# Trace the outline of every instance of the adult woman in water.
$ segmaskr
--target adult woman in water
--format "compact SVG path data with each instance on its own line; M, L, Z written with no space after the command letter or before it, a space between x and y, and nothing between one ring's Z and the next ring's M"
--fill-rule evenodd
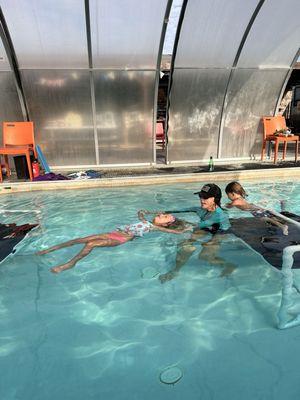
M191 229L191 225L186 225L182 220L176 220L174 216L170 214L158 213L153 219L151 223L145 219L146 212L141 209L138 213L139 222L124 226L122 226L111 232L92 235L82 238L78 238L59 244L37 253L39 255L47 254L47 253L77 244L84 244L83 249L74 257L71 260L64 264L51 268L51 272L55 273L59 273L63 271L74 267L77 262L88 255L95 247L113 247L118 246L132 240L137 237L141 237L153 230L169 233L179 234Z
M199 221L190 239L182 241L178 246L175 267L166 273L159 276L161 284L174 278L196 249L195 245L199 239L207 236L207 233L211 233L214 236L209 236L209 239L201 243L203 247L199 255L199 259L205 261L214 266L223 267L220 276L226 276L231 274L237 266L233 263L225 260L218 255L221 244L224 242L225 236L218 234L227 232L230 227L230 223L227 214L221 207L221 201L222 193L220 188L216 185L212 183L208 183L202 187L200 191L193 193L199 196L200 206L185 208L177 210L167 211L165 213L173 213L192 212L198 214Z

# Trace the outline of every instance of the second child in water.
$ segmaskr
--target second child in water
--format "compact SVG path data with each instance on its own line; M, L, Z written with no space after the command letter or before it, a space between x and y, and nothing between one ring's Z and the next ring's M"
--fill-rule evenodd
M225 189L227 196L231 202L225 205L227 208L236 207L240 209L245 211L249 211L253 216L257 218L261 218L265 221L270 223L280 228L284 235L288 235L288 226L280 221L279 219L269 211L254 204L248 203L245 199L247 195L246 192L240 183L233 181L228 184Z

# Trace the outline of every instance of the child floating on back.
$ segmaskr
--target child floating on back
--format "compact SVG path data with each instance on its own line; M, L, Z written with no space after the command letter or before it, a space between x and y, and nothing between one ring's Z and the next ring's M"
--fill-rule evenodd
M284 235L288 235L288 226L280 221L278 218L269 211L253 204L249 203L245 199L247 195L243 187L237 182L233 181L228 184L225 189L228 198L232 201L225 206L229 208L236 207L245 211L249 211L253 216L257 218L261 218L265 221L270 223L280 228Z
M106 233L101 233L81 238L78 238L56 245L45 250L40 251L36 254L42 255L60 249L78 244L83 244L84 246L81 251L70 260L64 264L51 268L51 272L55 273L59 273L63 271L74 267L77 262L89 254L95 247L114 247L125 243L132 240L137 237L141 237L153 230L157 230L162 232L169 233L179 234L192 229L191 224L184 223L185 221L177 219L171 214L160 213L156 214L151 223L145 217L146 211L140 210L138 214L139 221L129 225L121 226L113 231Z

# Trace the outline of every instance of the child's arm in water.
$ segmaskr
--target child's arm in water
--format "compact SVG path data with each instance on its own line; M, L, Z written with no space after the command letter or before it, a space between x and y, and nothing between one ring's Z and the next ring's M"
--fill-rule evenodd
M145 214L148 214L146 210L139 210L137 214L140 221L141 220L143 222L147 222L146 217L145 219Z

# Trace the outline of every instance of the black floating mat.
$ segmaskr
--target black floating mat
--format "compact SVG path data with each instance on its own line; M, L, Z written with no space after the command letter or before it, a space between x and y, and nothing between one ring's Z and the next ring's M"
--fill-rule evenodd
M281 268L282 264L282 252L285 247L291 245L300 244L300 229L292 223L288 223L289 231L288 237L283 235L281 229L273 226L258 218L239 218L230 220L232 226L230 232L234 234L245 242L264 257L270 264L277 268ZM300 268L300 252L294 253L294 263L293 268ZM290 213L281 213L295 220L300 219L300 218Z
M37 226L37 224L26 224L17 226L16 224L0 224L0 262L6 258L10 254L14 252L14 248L26 235L30 230Z

